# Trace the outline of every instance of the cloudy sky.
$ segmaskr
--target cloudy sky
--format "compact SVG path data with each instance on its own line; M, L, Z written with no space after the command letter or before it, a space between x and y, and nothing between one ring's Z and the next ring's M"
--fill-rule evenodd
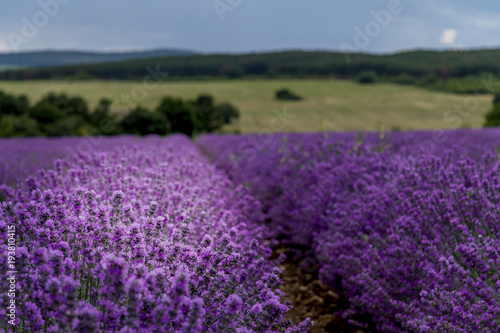
M240 52L288 49L314 49L337 50L349 48L367 52L390 52L409 49L500 47L500 3L496 0L471 1L467 0L301 0L132 0L0 0L0 51L54 49L70 49L106 51L163 48L177 48L205 52Z

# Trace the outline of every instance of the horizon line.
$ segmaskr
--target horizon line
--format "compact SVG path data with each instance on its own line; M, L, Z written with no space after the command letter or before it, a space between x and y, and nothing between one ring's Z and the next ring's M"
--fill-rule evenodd
M360 52L347 52L338 49L318 48L306 48L296 47L276 49L262 50L234 51L216 51L204 52L174 47L170 48L166 47L144 48L138 48L107 50L84 49L74 48L49 48L17 51L0 51L0 55L12 55L40 53L52 53L75 52L84 53L107 54L145 53L150 52L172 51L192 53L195 55L235 55L258 54L278 53L289 52L314 52L337 53L362 54L375 55L391 55L404 53L424 51L431 52L458 52L481 51L486 51L499 50L500 47L488 47L475 47L465 48L459 47L437 48L428 48L422 47L410 48L388 51L374 51L360 50Z

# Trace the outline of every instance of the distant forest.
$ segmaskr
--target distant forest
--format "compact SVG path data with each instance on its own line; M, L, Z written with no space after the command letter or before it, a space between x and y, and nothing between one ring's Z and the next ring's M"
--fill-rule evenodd
M77 51L37 51L13 53L0 53L0 70L19 67L24 68L55 66L82 64L99 63L115 61L121 61L133 59L174 56L187 56L196 54L190 51L171 49L157 49L159 50L143 51L117 52L99 52Z
M199 55L160 57L101 63L25 69L0 72L0 80L60 79L79 79L132 80L142 79L147 73L146 68L154 68L164 73L168 71L170 79L217 78L303 78L307 77L353 79L368 71L377 76L377 81L416 85L434 89L460 93L491 93L490 89L482 88L478 90L478 78L487 76L500 77L500 50L490 50L454 51L415 51L386 55L360 54L345 54L337 52L313 52L293 51L270 53L235 55Z

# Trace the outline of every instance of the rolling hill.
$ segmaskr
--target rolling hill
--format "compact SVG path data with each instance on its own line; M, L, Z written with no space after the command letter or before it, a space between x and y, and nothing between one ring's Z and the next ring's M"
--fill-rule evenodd
M196 53L190 51L171 49L157 49L159 50L120 52L97 52L75 51L40 51L12 53L0 53L0 69L24 67L36 68L41 67L58 66L84 64L121 61L135 59L143 59L157 57L180 56L194 55Z
M433 76L437 78L462 77L472 76L487 72L496 75L500 74L500 49L487 49L483 50L455 51L430 51L418 50L385 55L365 54L360 53L347 55L339 52L288 51L267 53L231 54L204 54L182 53L183 51L157 51L141 53L106 54L84 53L41 53L38 62L31 60L31 66L49 66L50 62L60 64L67 62L65 66L57 66L0 72L0 79L13 80L22 79L47 79L71 77L83 74L96 79L109 79L124 80L143 78L146 66L160 66L162 70L169 72L171 77L183 77L188 78L207 77L235 78L244 76L261 77L325 77L352 78L369 69L382 77L390 77L405 75L415 78ZM37 58L32 54L20 55L14 64L23 65L22 58ZM0 56L0 65L6 62ZM80 62L68 66L68 62ZM165 52L170 56L161 55ZM17 57L11 55L11 60Z

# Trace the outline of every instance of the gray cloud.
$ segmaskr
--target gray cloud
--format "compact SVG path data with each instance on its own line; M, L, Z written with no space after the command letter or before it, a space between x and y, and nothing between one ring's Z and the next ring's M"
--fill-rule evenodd
M16 1L0 0L0 52L13 48L8 36L16 35L22 37L26 19L33 23L34 15L42 10L40 3L49 4L59 3L58 13L50 17L47 23L39 28L35 36L27 38L17 45L20 50L47 49L72 49L119 50L173 47L209 52L242 52L297 48L338 50L343 42L354 46L358 28L366 34L366 27L371 28L370 42L361 51L380 52L416 48L443 48L440 39L445 29L454 29L459 32L455 42L465 47L492 47L500 45L500 5L492 0L487 0L475 3L463 0L400 0L403 11L391 17L390 24L379 29L370 22L374 21L373 11L377 13L388 9L392 0L354 1L319 0L312 2L292 0L215 0L226 5L222 21L214 6L214 0L152 0L147 1L127 0L62 0Z

